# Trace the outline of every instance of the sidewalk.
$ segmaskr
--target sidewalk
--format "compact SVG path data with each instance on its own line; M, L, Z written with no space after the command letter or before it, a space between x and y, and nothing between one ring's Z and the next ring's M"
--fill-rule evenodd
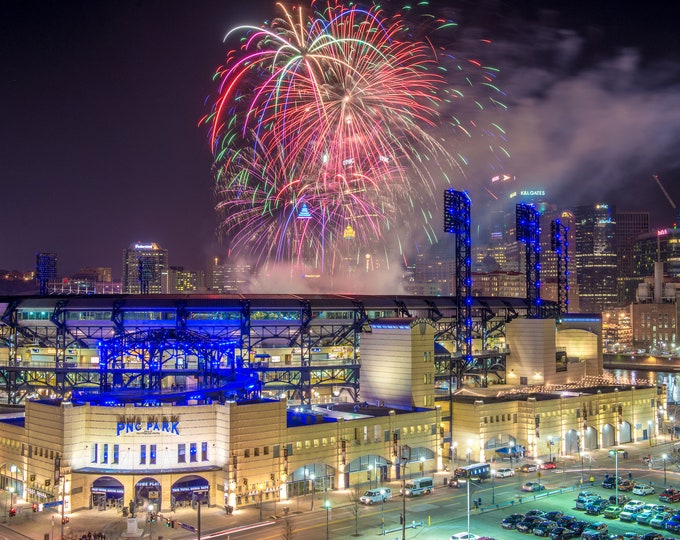
M201 530L203 535L215 530L236 532L241 528L251 528L262 523L270 523L283 519L286 507L290 516L311 512L311 494L301 497L279 502L267 501L262 508L251 506L239 508L231 515L227 515L223 506L201 507ZM61 533L61 515L59 510L51 508L42 512L32 512L30 504L24 503L15 517L8 518L3 504L0 500L0 536L12 540L59 540ZM78 540L89 532L106 534L106 540L118 540L127 529L127 521L120 511L109 509L101 511L94 509L70 513L70 522L64 525L64 539ZM162 512L159 519L153 524L146 523L147 514L141 511L137 517L138 528L143 530L143 537L148 539L151 526L154 540L166 540L196 538L196 533L190 529L198 526L198 512L188 507L172 512ZM624 470L648 468L641 458L649 454L657 458L664 454L676 457L674 445L678 440L668 439L652 445L647 440L615 447L627 450L628 458L619 460L619 468ZM350 489L323 493L316 492L314 510L321 513L325 495L331 502L332 508L349 510L352 495ZM584 452L585 465L587 469L591 458L593 468L613 469L613 458L609 457L609 448ZM441 486L451 472L442 471L437 473L427 473L435 478L435 486ZM386 484L398 498L401 481L394 481ZM166 527L166 519L162 518L175 519L176 528ZM668 466L668 474L680 475L680 471ZM581 456L568 456L574 465ZM362 491L369 488L367 484L360 487ZM181 528L182 523L190 528Z
M217 530L235 533L240 529L267 525L285 518L286 514L292 517L311 511L311 494L286 501L265 502L261 510L258 506L244 506L227 515L223 506L201 507L201 528L202 536ZM0 538L23 540L58 540L61 536L61 515L59 510L50 509L42 512L32 512L30 504L24 503L14 518L7 518L4 513L0 519ZM107 540L118 540L127 530L127 519L116 509L99 510L95 509L74 512L70 514L70 522L64 525L64 540L80 540L83 535L101 533L105 534ZM148 539L151 528L154 540L160 540L196 538L198 523L198 511L189 507L178 509L174 512L161 512L158 519L152 524L146 522L147 513L143 511L137 514L137 528L143 531L142 537ZM314 512L322 512L324 497L329 498L333 509L349 508L351 501L350 489L315 494ZM398 495L400 482L391 482L384 485L390 486ZM165 524L169 520L175 520L175 529Z

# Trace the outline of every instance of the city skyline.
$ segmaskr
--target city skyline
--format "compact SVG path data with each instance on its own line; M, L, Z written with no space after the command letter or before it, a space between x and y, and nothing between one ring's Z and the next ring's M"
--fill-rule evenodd
M83 266L120 267L120 251L135 241L155 241L170 251L172 265L203 266L210 258L227 255L216 240L217 219L212 192L211 158L205 131L198 127L206 98L214 89L210 79L227 50L221 39L229 28L241 23L259 24L275 13L273 2L255 2L247 12L209 1L190 8L179 3L99 2L96 8L84 2L9 2L9 17L4 18L2 48L9 61L9 74L0 88L10 106L0 136L3 141L2 177L7 205L3 214L4 246L0 253L0 269L31 269L37 251L50 251L59 255L59 273L72 274ZM580 2L553 17L527 2L481 13L470 6L442 10L461 24L460 48L474 53L473 40L492 38L491 62L500 68L500 88L508 94L509 109L500 122L507 131L510 157L506 168L529 185L543 185L559 199L571 195L571 204L605 201L615 203L619 210L649 210L652 214L652 226L670 225L674 211L651 177L657 173L673 199L678 201L678 163L673 151L680 139L677 129L680 106L678 49L670 37L673 9L654 2L632 23L620 8L605 27L605 16ZM496 174L473 159L466 184L454 187L470 190L481 208L478 184ZM639 25L639 36L633 39L632 25Z

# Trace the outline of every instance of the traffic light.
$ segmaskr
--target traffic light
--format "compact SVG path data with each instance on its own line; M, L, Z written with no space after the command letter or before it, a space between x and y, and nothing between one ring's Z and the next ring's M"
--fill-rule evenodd
M32 506L32 512L37 512L38 510L38 505L35 503L33 503Z
M175 528L176 525L176 521L175 520L171 520L170 522L171 528Z
M66 516L62 518L62 524L66 524L70 522L70 517Z
M16 515L16 511L15 507L10 507L9 511L9 515L10 517L14 517Z

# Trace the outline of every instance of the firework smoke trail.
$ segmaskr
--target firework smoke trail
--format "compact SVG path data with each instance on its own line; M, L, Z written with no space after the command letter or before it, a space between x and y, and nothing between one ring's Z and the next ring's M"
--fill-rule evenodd
M230 50L224 66L216 73L220 89L211 114L206 117L217 168L218 210L223 217L222 230L231 240L232 251L254 255L260 264L274 260L321 261L347 248L348 242L368 249L384 243L390 233L420 225L428 237L436 237L438 217L430 213L439 198L442 178L447 182L452 175L463 176L464 156L453 156L443 144L437 129L445 123L469 135L466 125L453 115L443 118L442 113L465 94L448 83L445 66L453 57L434 47L428 35L411 26L403 12L388 17L378 6L366 9L331 2L323 6L312 4L311 9L278 7L282 16L261 27L237 27L227 35L243 34L240 49ZM432 30L446 28L451 22L430 18ZM417 220L405 220L401 214L417 214Z

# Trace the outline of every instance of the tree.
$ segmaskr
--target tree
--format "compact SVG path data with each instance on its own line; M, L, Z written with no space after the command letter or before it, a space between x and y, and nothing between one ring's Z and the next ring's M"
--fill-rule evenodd
M360 503L359 499L362 493L360 489L354 486L350 491L348 496L350 500L350 510L354 516L355 520L355 532L352 536L356 537L361 536L358 530L358 519L359 515Z
M295 536L295 532L294 522L290 516L286 515L283 520L282 540L294 540Z

